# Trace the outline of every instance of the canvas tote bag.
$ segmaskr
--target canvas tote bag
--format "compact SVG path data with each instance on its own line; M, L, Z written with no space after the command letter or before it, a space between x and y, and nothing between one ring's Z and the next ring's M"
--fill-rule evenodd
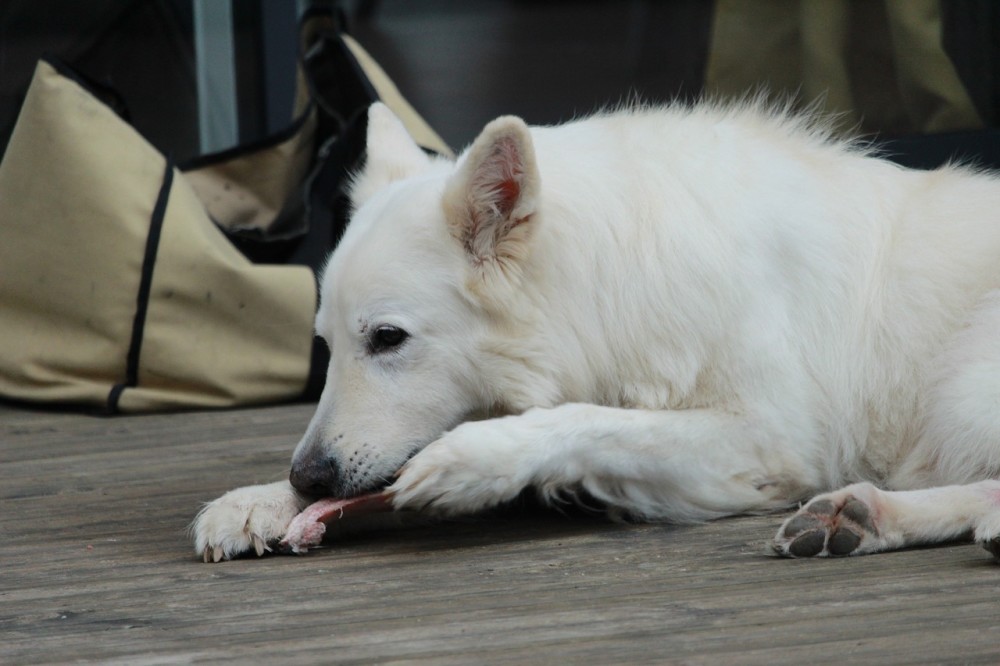
M302 117L282 136L259 145L204 158L182 170L150 145L66 67L48 59L39 63L0 169L0 397L40 403L68 403L97 407L110 413L235 406L288 400L319 393L325 368L314 344L313 319L316 306L315 268L336 241L339 230L329 219L345 173L362 154L366 104L380 98L395 110L421 144L446 154L448 148L416 114L370 57L347 35L325 33L307 37L313 45L302 67L310 83ZM323 90L316 78L343 75L343 61L354 69L354 80ZM325 242L309 243L318 232ZM314 222L327 214L323 229Z

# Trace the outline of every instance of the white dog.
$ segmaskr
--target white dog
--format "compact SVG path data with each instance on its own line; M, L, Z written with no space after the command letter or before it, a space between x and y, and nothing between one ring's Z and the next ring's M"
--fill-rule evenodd
M856 484L815 498L781 526L773 547L791 556L860 554L972 535L996 552L1000 543L1000 464L1000 179L953 166L926 173L904 169L830 137L822 122L752 104L624 110L556 127L530 128L513 116L492 121L456 163L426 157L384 105L370 108L367 163L353 185L354 218L324 273L316 330L328 342L333 360L319 407L293 457L290 481L235 490L205 507L193 525L196 551L215 562L254 548L260 554L310 500L320 496L347 497L389 485L395 507L441 514L468 514L510 499L529 486L549 499L581 490L636 519L688 522L783 508L851 482Z

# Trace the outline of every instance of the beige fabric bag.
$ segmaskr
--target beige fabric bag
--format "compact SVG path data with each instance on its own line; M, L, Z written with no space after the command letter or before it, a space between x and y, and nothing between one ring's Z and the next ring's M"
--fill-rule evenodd
M316 151L315 118L306 115L287 139L246 155L237 155L184 174L59 64L40 62L0 169L0 397L44 403L75 403L126 412L203 407L220 407L288 400L302 396L310 376L316 291L314 272L307 266L254 264L239 251L219 227L268 227L286 206L288 193L300 187ZM371 75L377 93L399 112L426 145L445 151L444 145L402 99L381 71L354 42L343 41Z

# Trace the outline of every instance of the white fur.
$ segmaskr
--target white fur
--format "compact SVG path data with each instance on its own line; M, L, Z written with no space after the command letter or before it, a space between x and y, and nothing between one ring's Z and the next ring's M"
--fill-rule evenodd
M254 548L258 556L271 549L271 544L282 538L289 523L308 503L286 481L269 484L244 487L233 490L203 507L192 526L196 552L207 562L218 562Z
M530 485L549 497L582 490L637 518L688 521L788 506L816 493L863 480L894 490L967 483L1000 475L1000 180L956 166L925 173L906 170L831 137L823 123L750 104L623 110L556 127L530 128L511 116L493 122L455 163L425 157L381 104L370 111L368 163L354 183L354 219L324 273L317 331L331 345L332 361L324 395L292 462L296 470L318 469L332 459L341 469L334 492L350 495L391 483L397 507L463 514L505 501ZM371 353L371 332L387 324L409 332L406 342L389 352ZM946 512L961 513L969 492L940 493ZM216 547L198 524L198 551Z

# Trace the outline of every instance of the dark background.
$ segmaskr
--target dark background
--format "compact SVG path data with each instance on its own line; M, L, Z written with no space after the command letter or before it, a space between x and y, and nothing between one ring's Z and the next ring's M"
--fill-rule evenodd
M710 0L340 0L349 31L376 57L414 106L455 150L465 146L487 121L501 114L514 113L535 124L556 123L634 98L655 102L694 97L701 91L714 3ZM199 154L191 0L3 0L0 4L0 154L5 147L37 58L46 53L57 55L117 94L129 120L157 147L181 162ZM254 141L289 123L297 51L296 16L310 0L234 0L233 7L240 142ZM1000 37L1000 4L989 0L949 0L943 3L946 48L987 126L995 126L1000 96L996 75ZM907 137L897 141L900 154L930 150L930 156L912 163L927 166L940 162L953 149L954 137L920 139L918 146ZM958 138L965 150L987 155L982 164L1000 164L1000 144L992 134Z
M519 114L532 123L555 123L636 96L653 102L697 94L701 84L713 3L703 0L358 0L341 2L350 32L380 62L410 101L448 143L457 149L468 143L488 120L505 113ZM157 146L182 160L199 152L190 0L5 0L0 3L0 149L5 146L37 58L51 52L120 93L133 123ZM239 0L233 3L241 141L254 140L287 122L296 57L295 4L288 0Z

